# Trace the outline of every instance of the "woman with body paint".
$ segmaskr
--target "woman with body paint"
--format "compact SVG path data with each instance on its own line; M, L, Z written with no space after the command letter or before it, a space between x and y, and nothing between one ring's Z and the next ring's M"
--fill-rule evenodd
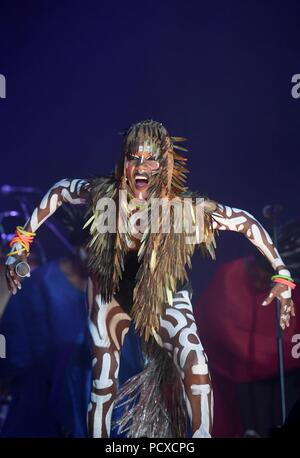
M87 205L89 214L87 223L90 227L90 237L87 248L90 277L88 281L88 298L90 309L90 329L93 341L93 377L88 419L90 435L94 437L106 437L110 435L112 410L117 393L120 349L132 319L142 339L146 368L139 376L132 379L122 393L137 401L129 419L118 424L132 437L179 437L185 434L185 412L189 418L193 437L211 437L213 417L213 395L207 360L196 327L187 279L186 267L191 265L191 258L197 245L214 257L215 233L220 230L236 231L246 236L266 257L275 271L274 284L263 306L278 298L281 304L280 322L282 329L289 325L290 317L295 312L290 292L295 285L269 235L257 220L245 211L219 204L189 191L185 186L185 158L176 151L186 150L177 144L184 138L170 136L162 124L150 120L131 125L124 133L124 156L114 173L107 178L100 177L91 180L63 179L50 189L23 228L19 228L12 242L12 250L7 259L7 283L14 294L21 285L20 276L29 275L25 260L38 227L64 202ZM155 230L144 223L146 217L155 223ZM169 226L164 227L166 213L169 217ZM157 206L152 203L160 205L162 210L155 213Z

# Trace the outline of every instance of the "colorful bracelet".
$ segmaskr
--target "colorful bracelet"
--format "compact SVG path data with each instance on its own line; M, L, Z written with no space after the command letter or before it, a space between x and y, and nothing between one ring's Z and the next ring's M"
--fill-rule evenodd
M294 279L292 277L285 275L279 274L275 274L277 275L273 275L271 278L271 280L274 280L276 278L282 278L292 282L294 282Z
M18 244L22 246L22 248L18 249L7 254L7 256L12 256L16 254L20 254L25 251L26 251L28 254L30 250L30 246L36 234L32 232L25 231L21 226L17 226L15 235L11 241L10 241L9 245L11 248L16 244Z
M272 280L277 283L283 284L291 288L291 289L295 289L296 285L295 283L291 281L284 278L280 277L277 276L274 280L272 276Z

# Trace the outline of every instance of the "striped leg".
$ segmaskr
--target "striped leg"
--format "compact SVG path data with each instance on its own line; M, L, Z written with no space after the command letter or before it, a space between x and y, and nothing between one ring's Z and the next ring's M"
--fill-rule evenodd
M130 317L123 310L114 298L110 303L103 303L98 295L93 294L93 284L89 280L89 303L92 298L93 304L91 312L89 324L93 343L93 368L91 396L88 412L88 423L89 435L92 437L109 437L111 424L111 418L117 387L119 368L120 350L125 336L128 331L130 323Z
M167 308L160 321L161 327L159 334L162 342L162 346L167 349L179 371L183 382L185 394L186 405L192 428L193 433L193 437L211 437L212 424L213 418L213 397L211 381L208 369L207 359L199 338L193 314L192 306L187 291L183 290L176 293L173 299L173 306Z

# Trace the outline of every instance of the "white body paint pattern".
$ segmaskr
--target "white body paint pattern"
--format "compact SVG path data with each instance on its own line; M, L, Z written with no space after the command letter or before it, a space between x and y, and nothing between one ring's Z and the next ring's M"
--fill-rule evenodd
M239 232L245 235L258 249L270 262L274 269L278 274L290 276L290 272L286 268L283 261L270 236L260 223L256 220L254 216L243 210L218 204L216 211L212 214L213 224L212 222L213 229L220 230L227 230ZM280 294L280 298L283 300L291 299L291 289L287 285Z
M66 202L74 204L85 204L88 191L88 181L81 179L62 179L53 186L50 189L43 198L39 206L35 208L29 220L24 225L23 229L30 232L36 232L37 230L44 222L48 218L64 203ZM7 258L7 264L11 264L17 261L13 255ZM12 248L13 251L18 248L16 243Z
M86 202L86 196L87 182L82 179L63 179L56 183L46 194L43 198L39 206L34 211L30 219L25 223L24 229L34 233L45 220L55 212L57 208L65 202L76 204L82 204Z
M93 342L93 376L91 397L88 412L88 427L90 436L97 438L110 436L111 418L114 402L116 395L119 370L120 352L125 336L128 331L131 319L114 299L109 303L104 303L99 296L95 285L91 280L87 283L89 288L88 297L93 303L89 304L91 312L89 320L90 331Z
M179 371L182 379L187 410L192 425L193 437L211 437L212 424L213 418L213 398L211 382L207 363L207 359L198 335L191 304L188 292L184 290L178 292L174 295L172 307L167 307L164 314L160 320L161 327L159 333L162 342L162 346L168 351Z
M207 359L200 341L194 319L191 302L187 291L180 291L174 295L172 306L168 307L160 320L161 326L158 336L162 346L168 351L180 373L184 388L184 395L188 412L193 429L194 437L211 437L213 414L213 399L210 378L207 363ZM109 304L102 302L100 296L89 290L88 296L93 298L93 307L91 307L90 326L91 335L93 340L93 378L91 399L88 411L89 432L92 437L109 437L110 433L112 411L117 389L120 351L125 335L128 331L130 323L130 317L123 310L114 298ZM91 280L88 286L96 291L96 287Z

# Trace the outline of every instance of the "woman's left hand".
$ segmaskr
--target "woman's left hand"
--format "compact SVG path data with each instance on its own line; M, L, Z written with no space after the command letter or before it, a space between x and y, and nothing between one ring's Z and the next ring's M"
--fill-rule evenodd
M281 305L280 316L280 325L283 330L287 327L289 327L290 323L291 316L295 317L295 312L294 303L291 296L291 288L283 284L276 283L272 289L269 295L266 299L261 305L265 306L269 305L275 298L279 299Z

